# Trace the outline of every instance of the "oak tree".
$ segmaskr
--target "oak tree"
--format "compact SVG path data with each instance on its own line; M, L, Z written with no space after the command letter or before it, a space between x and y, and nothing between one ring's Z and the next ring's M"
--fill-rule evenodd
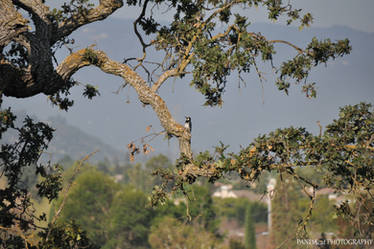
M190 145L191 135L186 128L174 120L166 104L158 93L159 88L163 86L165 81L171 78L181 78L191 74L190 85L200 91L206 98L205 104L211 106L222 105L224 91L228 83L228 76L236 71L240 75L255 71L259 74L258 61L268 61L278 73L278 78L275 83L280 90L287 92L292 82L300 85L307 96L313 98L316 94L313 83L308 82L307 78L312 67L344 55L350 52L351 48L347 39L334 42L327 40L320 41L315 38L304 48L297 47L287 40L269 40L260 33L252 32L249 20L245 15L241 15L238 8L250 8L261 5L267 9L269 19L277 20L282 16L287 16L287 24L298 21L301 27L310 25L312 18L310 13L302 14L301 9L294 9L289 1L257 0L207 1L139 1L135 0L127 1L127 5L139 5L141 9L139 16L134 22L134 31L142 48L142 54L136 59L137 65L132 67L127 64L130 59L123 62L112 61L105 53L91 46L78 51L74 51L62 61L55 60L54 53L64 44L71 43L70 35L81 26L104 19L125 4L120 0L101 0L96 7L87 0L71 0L69 4L65 4L58 10L50 10L43 0L8 0L1 3L0 36L1 61L0 68L0 92L2 96L25 98L41 94L47 95L51 101L63 109L68 109L73 103L68 97L70 89L77 85L72 77L80 68L92 65L98 67L105 73L113 74L123 78L127 84L134 88L140 101L145 105L151 105L167 134L179 140L180 153L192 160L192 154ZM282 44L292 47L295 51L295 57L277 66L272 63L276 51L275 44ZM168 24L161 24L150 9L154 7L166 6L175 14ZM149 64L147 60L148 51L153 49L163 52L164 56L163 60ZM209 170L200 170L191 163L182 174L210 175ZM92 98L97 94L97 89L87 84L82 95ZM149 73L149 78L142 78L138 72L142 69ZM29 20L20 14L21 9L29 14Z
M208 0L204 1L148 0L99 0L96 5L87 0L71 0L60 8L51 10L43 0L2 0L0 6L0 100L5 97L27 98L40 94L48 96L49 100L66 111L74 103L69 98L71 88L81 86L72 78L78 70L87 66L96 66L105 73L116 75L124 79L126 84L135 90L141 103L152 108L169 138L174 137L179 141L180 158L177 164L178 170L176 174L166 170L156 171L166 180L153 193L157 200L166 197L164 190L170 180L175 182L175 188L184 191L183 184L193 182L201 175L213 182L228 172L236 172L246 181L256 180L263 171L276 170L284 174L288 174L315 188L315 184L297 175L293 167L304 166L319 167L327 170L327 182L339 189L350 188L363 191L373 180L372 170L368 162L372 163L373 139L373 115L370 107L364 104L342 110L341 118L328 127L325 133L315 137L304 129L291 128L280 130L260 137L237 154L227 153L224 145L218 146L215 155L204 153L197 156L191 153L191 132L174 119L162 97L158 92L167 80L186 78L205 98L205 104L209 106L219 106L223 104L223 97L226 87L233 84L229 78L230 74L238 74L241 81L246 73L255 73L261 78L260 64L269 63L274 70L277 79L274 83L280 91L287 93L292 84L300 88L307 97L316 97L315 83L307 80L312 68L349 53L351 48L348 40L331 41L314 38L303 47L296 46L290 41L269 39L260 33L251 31L250 20L239 10L262 6L267 10L268 18L275 21L285 16L287 25L296 22L302 27L311 25L312 15L292 6L291 1L279 0ZM38 161L40 150L45 149L52 138L52 129L44 124L33 124L29 118L22 129L14 126L14 116L9 109L1 111L1 134L8 129L18 129L21 141L15 145L3 145L1 153L1 171L8 179L8 187L1 196L1 225L6 229L14 224L14 218L25 221L11 210L16 207L22 209L16 200L27 200L27 190L20 189L17 184L22 173L22 168ZM71 50L69 55L60 62L54 57L55 53L65 45L75 42L70 36L80 27L106 18L122 7L139 5L139 16L133 21L133 29L141 47L141 53L138 58L130 58L120 62L112 60L104 52L87 43L87 48L76 51ZM42 166L37 167L37 173L48 179L40 187L40 194L53 199L60 188L57 177ZM288 46L295 51L294 57L277 65L273 62L278 44ZM153 11L154 7L167 8L174 16L168 23L161 22ZM83 96L91 98L99 93L92 85L84 85ZM149 54L152 49L164 55L161 61L150 61ZM140 150L138 145L129 144L131 155ZM146 145L142 147L145 152L150 148ZM135 61L135 66L130 66L129 61ZM140 77L145 72L149 77ZM46 241L51 233L47 232ZM340 178L339 184L334 180Z

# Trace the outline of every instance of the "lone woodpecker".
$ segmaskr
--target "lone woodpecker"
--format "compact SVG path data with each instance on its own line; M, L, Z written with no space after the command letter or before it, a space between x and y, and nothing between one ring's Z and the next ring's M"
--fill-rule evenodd
M191 134L192 130L192 126L191 117L187 116L185 118L185 125L184 123L185 128L187 128Z

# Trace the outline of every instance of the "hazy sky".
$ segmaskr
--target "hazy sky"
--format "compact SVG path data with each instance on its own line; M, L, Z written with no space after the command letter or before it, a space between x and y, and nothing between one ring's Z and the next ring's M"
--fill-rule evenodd
M295 2L295 6L298 7L303 8L309 11L314 15L315 19L314 25L319 26L325 26L342 25L354 28L363 31L374 32L374 27L373 23L374 19L374 0L298 0L293 2Z
M359 30L369 32L374 32L374 0L294 0L290 2L297 8L301 8L312 13L315 19L313 26L316 27L328 27L338 25L347 26ZM114 17L121 18L133 18L139 14L139 10L138 7L124 7L114 13ZM252 17L252 22L269 22L262 8L256 9L248 10L248 15ZM55 8L65 1L61 0L46 2ZM167 18L171 15L166 14L162 14L161 18Z
M295 8L301 8L306 11L312 13L314 17L314 27L328 27L338 25L346 26L363 31L370 32L374 32L374 0L295 0L291 1ZM269 21L264 14L264 9L257 9L247 10L248 16L253 17L251 21L254 22L269 22ZM125 7L119 10L114 15L115 17L122 18L133 18L139 13L132 8ZM167 18L168 14L163 14L162 16Z

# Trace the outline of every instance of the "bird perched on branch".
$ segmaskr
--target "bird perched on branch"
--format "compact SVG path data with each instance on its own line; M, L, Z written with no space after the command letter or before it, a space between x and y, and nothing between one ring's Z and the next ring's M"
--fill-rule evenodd
M187 116L185 118L185 125L184 123L185 128L187 128L191 134L192 130L192 126L191 117Z

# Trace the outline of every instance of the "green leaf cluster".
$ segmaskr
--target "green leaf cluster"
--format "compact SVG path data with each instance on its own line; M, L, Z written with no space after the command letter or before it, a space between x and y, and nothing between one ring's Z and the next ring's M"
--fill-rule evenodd
M255 69L261 80L262 76L257 64L257 60L267 61L276 69L279 75L276 85L278 89L287 93L292 81L297 84L304 81L303 91L309 97L316 97L316 91L313 83L305 82L312 68L321 63L325 63L330 59L334 59L350 53L351 49L348 39L332 42L328 39L324 41L318 41L315 37L305 49L299 48L287 41L269 40L260 33L251 32L250 23L247 18L233 11L233 6L240 5L244 7L263 6L268 10L268 19L277 20L282 16L288 16L287 25L296 20L300 20L300 27L309 26L313 19L310 13L302 15L302 9L295 9L288 1L260 0L245 0L224 2L218 1L201 1L195 2L186 0L181 2L171 1L171 6L176 8L176 13L172 22L168 25L161 26L151 17L151 22L146 25L141 23L146 33L155 33L157 38L151 41L156 49L165 51L165 59L172 67L177 69L183 64L188 63L188 69L192 74L191 86L195 87L206 98L205 105L214 106L221 106L223 102L222 97L229 80L229 76L235 72L239 74L239 79L243 82L242 73L249 73L251 69ZM293 58L276 68L273 63L273 58L276 52L274 44L279 42L287 44L297 50L298 54ZM186 75L181 72L180 77ZM219 29L217 24L222 24ZM164 3L161 0L158 4Z
M58 9L54 8L51 12L49 16L48 16L51 21L57 25L59 22L63 22L67 20L72 18L75 15L86 15L87 13L94 5L90 0L70 0L70 2L64 2L62 6Z
M83 93L83 96L89 98L87 99L92 99L94 97L100 95L99 91L98 91L97 87L95 87L89 84L88 83L85 87L85 89Z
M307 97L316 97L315 83L308 83L307 80L308 77L312 68L322 63L327 63L330 59L334 60L338 57L341 57L350 53L352 48L351 47L348 39L342 40L335 42L333 42L329 39L320 42L315 36L306 48L305 53L300 53L294 58L283 63L279 69L280 75L277 80L276 84L279 90L284 91L287 95L292 81L296 84L303 83L302 91L306 94Z

